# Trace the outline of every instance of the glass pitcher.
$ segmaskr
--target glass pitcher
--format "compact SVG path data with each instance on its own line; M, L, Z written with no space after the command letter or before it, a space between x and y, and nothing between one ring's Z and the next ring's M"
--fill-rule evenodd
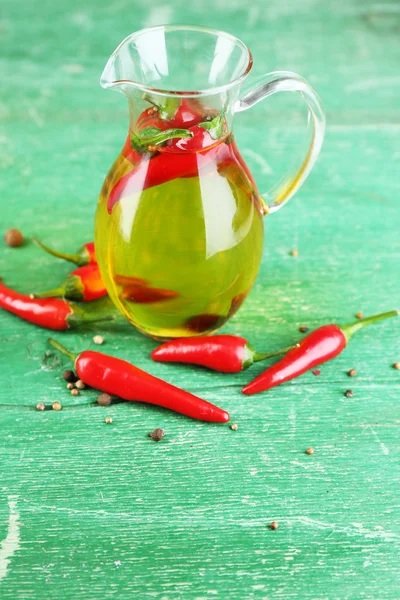
M186 26L159 26L137 32L127 37L112 54L101 77L101 86L122 92L128 99L130 117L128 134L122 149L106 178L100 194L95 223L95 247L102 275L111 298L119 310L141 332L158 339L200 335L218 330L239 308L252 288L260 266L263 248L263 216L277 210L299 189L315 163L323 141L325 122L323 110L318 96L305 80L290 71L269 73L248 84L247 79L252 66L252 55L246 45L232 35L204 27ZM285 175L263 198L259 193L254 180L236 145L233 134L234 113L246 110L264 98L281 91L298 92L309 106L310 124L305 156L301 156L295 169Z

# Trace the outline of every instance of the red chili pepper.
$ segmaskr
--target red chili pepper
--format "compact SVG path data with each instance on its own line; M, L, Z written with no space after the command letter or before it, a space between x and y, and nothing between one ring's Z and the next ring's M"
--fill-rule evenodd
M185 327L191 332L199 334L215 330L221 327L228 320L228 314L227 316L215 314L206 313L204 314L200 314L190 318L185 322Z
M182 158L172 154L154 156L153 158L147 157L140 162L137 167L120 178L111 191L108 197L107 206L108 211L110 214L114 206L118 201L135 193L140 192L146 189L166 182L176 178L190 175L193 176L198 173L198 168L196 156L192 154L183 155Z
M399 315L399 311L392 311L370 317L345 326L339 326L335 324L325 325L315 330L302 339L299 345L288 353L280 360L265 371L242 389L243 393L248 395L258 393L279 385L300 375L312 368L332 359L343 351L353 334L363 327L381 320Z
M62 297L73 300L87 302L99 299L107 295L107 291L102 279L99 267L96 262L76 269L70 273L58 287L45 292L32 294L32 297L39 298Z
M95 253L94 242L90 242L86 243L77 250L75 254L70 254L62 253L51 248L44 244L36 238L32 238L35 244L42 248L46 252L54 256L68 261L74 263L78 266L83 266L97 262Z
M199 124L188 129L193 133L193 138L187 139L174 140L168 144L164 148L160 148L160 152L186 153L187 152L200 152L207 148L208 149L219 143L219 140L212 138L208 131L203 129Z
M169 120L163 119L159 116L159 112L157 107L153 106L143 111L139 116L136 123L135 128L138 132L139 131L148 127L156 127L161 130L164 130L175 126L173 122ZM180 127L177 124L176 127Z
M195 125L203 120L206 110L201 104L200 102L193 99L187 99L183 98L180 104L178 109L173 117L170 122L170 127L176 127L189 128Z
M142 286L146 286L148 285L148 281L142 278L125 276L125 275L116 274L114 277L114 280L117 285L126 286L133 286L137 285Z
M160 406L199 420L225 423L231 418L226 411L212 404L166 382L157 378L126 361L94 351L85 351L79 354L74 354L68 350L56 341L50 338L50 344L74 361L77 375L87 385L128 401L135 401L144 402Z
M141 128L151 122L162 129L171 128L189 128L203 121L206 115L215 117L217 113L214 109L204 107L199 100L190 98L170 98L163 104L154 104L154 106L143 111L137 121L137 127Z
M261 361L282 354L293 348L293 346L273 353L257 353L245 338L232 335L216 335L191 338L175 339L164 344L154 350L151 354L152 359L159 362L176 362L200 365L219 372L234 373L247 369L255 362Z
M237 295L232 299L230 308L228 314L229 318L235 314L241 306L248 295L250 291L250 289L246 291Z
M123 288L120 294L120 297L132 303L141 303L145 304L169 300L180 296L180 293L168 289L151 287L148 281L141 278L116 274L114 278L115 283Z
M139 164L141 162L142 158L142 154L141 154L134 149L131 144L131 138L129 132L128 134L124 144L122 151L123 156L128 160L135 166Z
M214 119L200 123L189 128L188 131L192 134L191 137L174 139L169 140L163 147L160 147L160 152L169 153L185 153L189 152L192 153L204 151L206 149L210 149L221 142L222 139L227 136L228 131L224 115L220 112Z
M45 299L33 299L29 296L21 294L7 287L0 280L0 307L16 315L25 320L41 327L56 330L65 330L75 328L85 323L109 320L113 320L114 316L108 312L107 314L100 312L96 302L85 308L76 305L65 300L51 298Z
M181 154L169 153L160 153L152 157L148 155L142 158L141 162L132 170L119 179L108 196L107 205L108 212L111 213L115 204L124 198L154 186L160 185L177 178L192 177L198 176L200 171L203 176L207 167L216 169L219 163L223 163L230 154L230 147L226 144L218 141L218 144L199 153L187 152Z
M172 290L160 288L154 288L144 285L137 284L135 285L126 285L119 296L130 303L146 304L166 301L171 300L180 296L178 292Z

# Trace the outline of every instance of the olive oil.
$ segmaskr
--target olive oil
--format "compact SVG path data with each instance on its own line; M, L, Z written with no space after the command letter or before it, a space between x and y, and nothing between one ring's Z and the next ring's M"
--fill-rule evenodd
M121 153L109 173L99 197L95 228L95 242L97 257L109 295L117 307L134 326L144 333L158 339L198 335L218 330L239 307L252 287L260 264L263 245L263 206L248 170L231 137L219 144L218 149L190 155L195 166L188 169L188 156L180 154L168 155L168 163L164 162L166 154L147 159L147 164L140 163L141 171ZM123 177L127 182L119 200L110 208L109 198L112 191ZM158 159L156 180L152 180L151 162ZM165 169L172 164L171 171Z

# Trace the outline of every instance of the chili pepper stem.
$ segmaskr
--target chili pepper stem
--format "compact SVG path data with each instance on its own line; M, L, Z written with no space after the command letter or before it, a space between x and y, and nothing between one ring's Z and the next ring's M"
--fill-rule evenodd
M60 258L76 264L79 259L78 255L76 254L72 254L62 253L53 249L46 245L35 237L32 237L32 241L46 252L58 258Z
M75 304L75 309L74 314L69 317L69 322L70 324L74 322L77 325L102 322L114 320L116 315L111 312L106 304L105 307L100 299L96 301L85 303L85 307L79 306ZM103 316L100 312L104 312Z
M64 296L64 288L60 287L49 290L48 291L40 293L34 293L30 294L31 299L32 298L51 298L60 297Z
M253 362L257 362L265 360L269 358L270 358L284 354L295 348L300 346L301 345L297 343L286 348L270 353L263 353L255 352L253 356Z
M73 352L69 350L53 338L48 338L49 343L57 350L68 357L74 364L76 360L78 358L79 354L73 353Z
M360 329L364 327L382 320L393 317L399 316L399 311L395 310L364 318L350 324L344 326L340 326L341 331L342 331L346 338L347 343L354 334Z
M177 110L179 106L180 100L179 98L170 98L166 99L164 104L157 104L156 100L152 96L144 92L143 99L151 104L156 107L160 114L161 118L166 119L172 119Z

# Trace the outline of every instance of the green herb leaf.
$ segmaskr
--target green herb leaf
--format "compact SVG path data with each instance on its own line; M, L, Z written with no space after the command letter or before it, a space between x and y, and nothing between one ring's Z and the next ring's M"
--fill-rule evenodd
M174 118L181 103L181 99L179 97L159 98L154 98L152 95L145 93L143 99L148 102L154 106L158 109L159 117L164 120L169 120Z
M171 139L180 138L192 138L194 133L186 129L170 129L163 131L155 127L147 127L136 134L130 131L130 142L133 149L139 153L143 153L148 152L148 146L160 145Z
M208 131L211 137L216 140L220 139L226 131L226 126L225 117L223 113L219 113L215 118L210 121L206 121L198 124L199 126Z
M162 101L162 103L155 105L158 106L160 119L169 120L174 118L181 103L181 99L179 98L170 97Z
M162 131L162 130L156 127L152 126L151 127L147 127L142 129L138 131L138 135L141 139L145 139L150 138L155 135L156 135Z

